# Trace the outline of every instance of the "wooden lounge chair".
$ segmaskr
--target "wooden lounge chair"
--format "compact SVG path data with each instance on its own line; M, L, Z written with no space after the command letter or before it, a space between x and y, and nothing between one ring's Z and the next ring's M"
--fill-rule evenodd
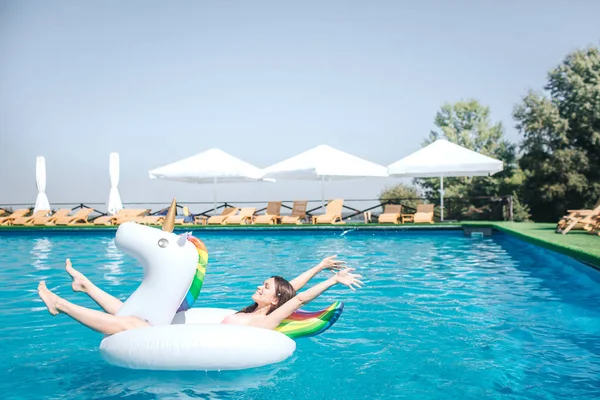
M140 224L149 225L161 225L166 217L162 215L145 215L143 216L134 216L130 218L126 219L130 222L135 222Z
M269 202L266 209L265 214L263 215L256 216L254 220L254 224L277 224L278 219L280 219L280 212L282 204L280 200L275 202Z
M581 210L568 210L569 214L565 216L557 223L556 232L559 233L565 234L572 230L585 230L590 231L593 229L596 216L600 215L600 201L594 209L588 210L585 209Z
M11 214L11 215L3 217L0 218L0 225L9 225L14 219L18 218L23 217L29 213L31 209L19 209L15 211Z
M24 225L33 225L33 221L39 218L43 218L51 212L50 210L39 210L30 215L31 216L18 217L12 220L9 224L14 226L15 225L19 226L19 225L23 226Z
M162 215L144 215L140 216L124 217L117 220L116 223L117 224L125 222L133 222L146 225L162 225L164 221L166 216ZM174 223L177 225L189 225L190 223L184 223L184 217L176 217Z
M329 224L344 223L342 220L343 199L336 199L332 200L327 204L325 214L313 217L313 222L316 224Z
M590 234L596 235L600 236L600 215L596 215L594 218L591 229L587 232Z
M383 213L379 215L378 220L379 224L386 223L399 224L401 219L402 205L392 204L386 204Z
M70 209L60 209L53 214L49 216L45 216L37 218L36 218L32 221L32 225L36 225L36 226L49 224L47 223L52 222L54 222L56 219L66 217L69 215L72 210Z
M112 221L113 226L114 225L119 225L123 223L132 221L136 218L147 216L147 214L152 210L148 209L128 209L128 210L125 214L120 215Z
M121 216L125 216L129 209L121 209L116 213L112 215L106 215L100 216L94 219L93 222L96 225L113 225L113 222Z
M281 224L299 224L306 219L306 210L308 202L309 201L304 200L300 201L294 201L292 209L292 212L290 216L284 216L281 220Z
M256 212L256 208L241 208L238 214L230 216L226 221L226 225L232 225L236 224L239 225L244 224L248 224L252 223L254 213Z
M141 217L148 213L151 210L147 209L122 209L113 215L100 216L93 221L95 225L118 225L128 221L132 221L136 218Z
M434 204L419 204L413 217L413 223L429 223L434 224Z
M85 207L78 210L75 214L68 216L55 219L53 222L46 223L47 226L54 225L63 225L86 224L90 224L88 217L94 210L90 208L85 208Z
M228 208L224 208L221 214L222 215L212 216L208 218L207 223L208 225L212 225L216 224L218 225L222 225L226 224L227 220L236 213L237 213L238 209L239 208L233 207L226 207Z

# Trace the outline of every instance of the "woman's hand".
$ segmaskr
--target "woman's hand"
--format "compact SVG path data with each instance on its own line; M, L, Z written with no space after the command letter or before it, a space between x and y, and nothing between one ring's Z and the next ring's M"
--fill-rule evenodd
M362 278L362 275L350 273L356 269L350 268L346 268L336 273L335 278L337 282L344 285L349 287L350 289L355 290L355 288L361 288L364 283L357 278Z
M347 262L343 261L336 260L337 255L327 257L322 260L318 265L321 271L325 269L329 269L333 272L341 270L344 268L347 268L346 263Z

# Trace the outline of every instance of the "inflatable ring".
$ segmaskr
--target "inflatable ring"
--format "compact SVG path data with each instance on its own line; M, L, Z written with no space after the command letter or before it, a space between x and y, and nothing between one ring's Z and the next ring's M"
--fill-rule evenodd
M136 258L144 270L142 283L124 303L117 315L132 315L149 322L150 327L129 330L105 337L100 344L100 351L104 360L113 365L135 369L166 370L233 370L257 367L283 361L294 353L296 346L294 339L318 335L333 325L339 317L343 309L343 302L335 302L324 310L313 312L299 310L283 321L275 330L219 323L228 315L234 314L235 310L212 308L192 308L202 288L208 261L208 252L203 242L189 234L177 235L167 231L128 222L120 225L115 236L115 243L120 250Z

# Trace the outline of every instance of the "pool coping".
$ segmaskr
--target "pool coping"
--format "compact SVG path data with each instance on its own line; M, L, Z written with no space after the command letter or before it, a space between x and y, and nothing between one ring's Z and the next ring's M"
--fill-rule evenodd
M175 225L175 232L196 231L222 231L226 232L241 231L304 231L350 231L354 230L363 231L439 231L462 230L466 227L490 228L519 238L525 241L573 258L590 266L600 270L600 256L591 253L568 244L560 244L551 242L511 227L505 225L501 222L494 222L483 221L479 222L454 222L418 225L366 225L362 223L350 224L316 225L278 225L250 226L246 225L236 226L229 226ZM115 232L119 226L80 225L76 226L0 226L0 233L15 232L21 233L32 232Z

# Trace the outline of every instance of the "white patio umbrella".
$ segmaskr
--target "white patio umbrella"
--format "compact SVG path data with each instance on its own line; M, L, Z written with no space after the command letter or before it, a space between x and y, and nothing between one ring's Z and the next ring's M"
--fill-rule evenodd
M438 139L432 143L388 166L389 175L397 177L416 177L423 178L440 177L440 198L441 218L443 222L444 208L443 204L444 190L443 181L444 177L486 176L502 171L503 167L502 161L486 156L443 139Z
M274 181L271 179L263 179L263 174L262 170L217 148L213 148L198 154L164 166L149 171L149 175L151 179L165 179L175 181L193 183L199 184L204 183L213 183L214 196L213 197L213 213L216 214L217 190L217 183L232 183L266 181Z
M36 160L36 184L38 192L34 209L34 213L40 210L51 210L49 200L45 192L46 188L46 173L45 158L42 156L38 156Z
M324 184L325 180L340 180L371 177L387 177L388 175L386 167L377 164L336 149L326 145L319 145L309 150L265 168L264 175L267 178L271 178L295 180L321 180L321 205L324 209Z
M109 173L111 186L107 205L107 209L108 213L113 215L123 208L121 198L118 189L120 170L120 166L119 157L118 153L111 153L109 157Z

